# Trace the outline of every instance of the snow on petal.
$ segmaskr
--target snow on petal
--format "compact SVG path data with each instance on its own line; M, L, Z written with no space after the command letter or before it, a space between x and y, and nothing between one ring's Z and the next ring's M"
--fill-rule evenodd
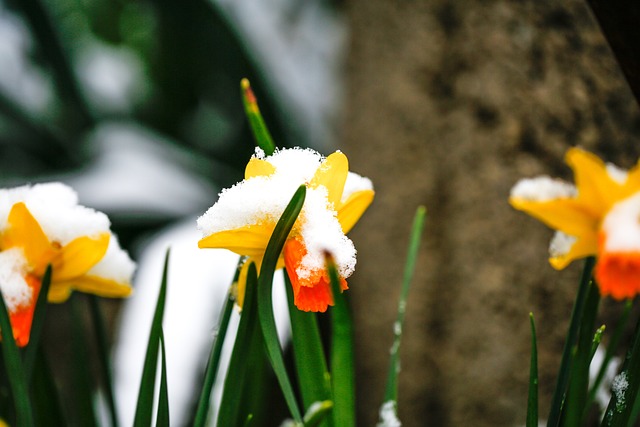
M547 176L542 176L534 178L522 179L512 188L510 197L516 199L521 199L529 201L542 202L562 198L570 198L576 196L577 192L575 186L558 179L553 179Z
M29 304L31 300L33 291L25 279L26 274L28 270L28 264L23 252L20 248L14 248L0 252L0 288L10 314L20 307Z
M602 250L606 252L626 252L631 251L640 252L640 192L632 196L615 204L604 218L600 229L604 239Z

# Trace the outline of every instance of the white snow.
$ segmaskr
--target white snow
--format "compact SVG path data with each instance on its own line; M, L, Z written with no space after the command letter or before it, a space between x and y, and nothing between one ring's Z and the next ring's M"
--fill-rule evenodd
M40 225L43 231L50 241L64 245L76 238L82 236L96 237L103 233L109 233L110 222L105 214L77 204L77 195L73 189L61 183L45 183L32 186L27 185L10 189L0 189L0 229L6 228L9 213L15 203L24 202L30 212Z
M376 427L401 427L402 423L400 421L397 416L396 407L396 402L391 400L383 403L380 409L379 414L379 421Z
M12 313L21 306L26 305L31 301L33 291L27 283L25 279L25 275L28 269L27 260L25 259L23 251L19 248L14 248L0 252L0 287L8 312Z
M542 202L562 198L567 198L574 197L577 193L575 186L559 179L553 179L547 176L539 176L541 177L523 179L517 182L511 191L510 197L516 199L522 199L527 201Z
M569 253L570 250L577 240L578 239L565 233L558 230L554 235L550 243L549 250L550 256L553 257L563 256Z
M640 192L615 204L607 214L602 223L601 229L605 238L603 250L606 252L640 252Z

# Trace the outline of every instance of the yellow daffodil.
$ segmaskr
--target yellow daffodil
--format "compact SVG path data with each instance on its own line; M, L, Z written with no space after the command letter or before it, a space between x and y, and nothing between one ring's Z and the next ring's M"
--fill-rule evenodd
M14 336L19 347L28 343L35 304L39 293L43 276L48 264L53 267L48 301L53 302L65 302L74 290L107 297L127 297L131 292L130 280L135 266L110 232L108 220L104 214L76 205L77 197L71 189L61 184L43 184L36 186L0 191L0 288L9 310ZM32 209L37 213L37 217L32 213Z
M244 180L221 193L219 199L198 221L198 226L204 236L199 243L200 248L225 248L247 257L260 268L266 247L276 223L297 187L303 184L307 184L307 194L303 208L286 242L278 263L278 268L285 267L293 287L294 301L299 310L324 312L333 302L328 279L324 265L324 250L333 254L342 279L343 290L347 288L346 279L354 271L356 251L352 243L345 235L355 224L373 200L374 193L370 180L349 172L347 156L337 151L326 158L311 149L281 149L267 158L259 149L246 166ZM240 275L237 292L237 302L241 307L244 295L247 262Z
M602 293L620 299L633 297L640 292L640 164L629 171L624 171L611 164L606 164L596 156L579 148L571 148L566 155L566 162L573 169L576 186L546 177L522 180L511 191L510 203L514 208L521 210L538 219L557 231L550 247L550 264L557 269L562 269L575 259L593 255L598 257L594 275Z

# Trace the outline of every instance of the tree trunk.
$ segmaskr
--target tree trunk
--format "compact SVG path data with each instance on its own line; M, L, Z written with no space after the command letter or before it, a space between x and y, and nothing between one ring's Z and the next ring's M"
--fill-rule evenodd
M374 425L382 397L411 219L417 206L424 203L428 210L426 230L408 305L401 352L399 414L404 426L524 426L530 349L529 312L534 314L538 329L541 419L547 412L582 263L577 262L565 271L556 272L547 263L547 247L553 232L537 221L511 209L507 201L511 186L521 177L547 174L572 180L571 172L562 161L569 146L580 145L625 168L634 164L640 152L635 133L640 125L637 105L585 1L552 2L347 0L346 4L352 35L347 72L348 97L342 145L351 162L351 169L373 179L377 198L352 235L359 252L359 263L350 285L356 323L359 425Z

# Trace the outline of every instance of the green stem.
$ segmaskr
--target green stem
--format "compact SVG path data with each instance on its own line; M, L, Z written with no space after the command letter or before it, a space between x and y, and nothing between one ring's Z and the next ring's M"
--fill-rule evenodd
M538 427L538 376L537 353L537 342L535 324L533 314L530 312L530 322L532 338L529 385L526 427Z
M235 301L230 292L222 310L220 323L215 341L212 347L209 360L207 366L204 382L199 400L194 423L194 427L203 427L207 420L210 404L210 400L217 373L221 354L234 304Z
M112 378L111 365L109 357L109 348L106 327L103 314L100 308L98 297L94 295L88 295L90 313L97 343L98 351L99 367L105 388L106 398L112 427L118 427L118 423L117 408L116 404Z
M585 261L584 267L577 295L572 312L569 328L563 350L560 368L555 389L553 394L547 427L555 427L559 426L563 405L565 398L570 375L573 348L577 340L585 304L591 279L591 275L595 261L595 257L588 257Z

